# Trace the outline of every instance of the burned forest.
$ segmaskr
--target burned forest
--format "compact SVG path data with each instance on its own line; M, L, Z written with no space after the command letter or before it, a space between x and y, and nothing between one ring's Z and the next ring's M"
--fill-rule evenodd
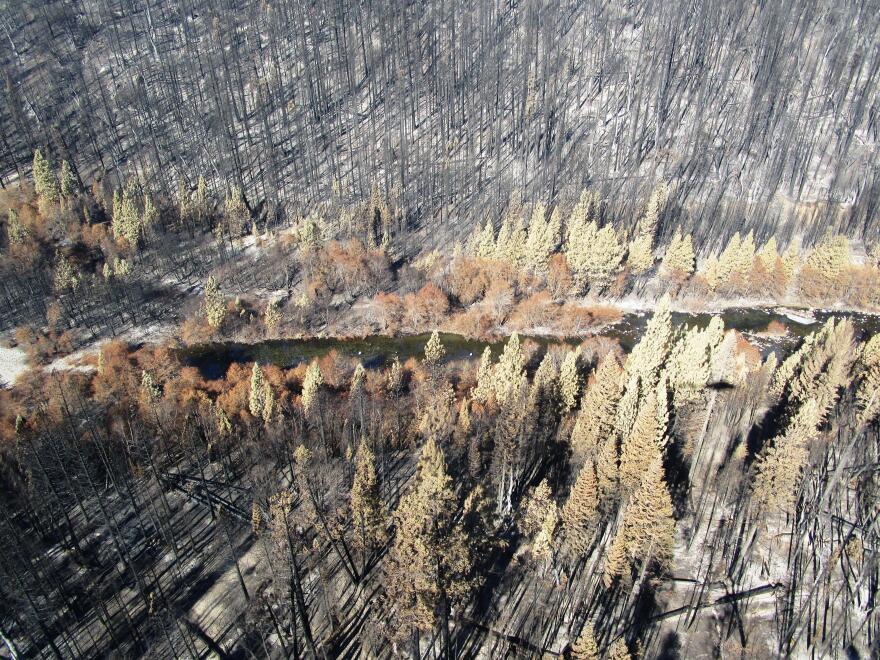
M215 658L332 658L642 660L654 659L877 658L880 642L880 3L702 0L689 3L516 0L335 0L0 0L0 659Z

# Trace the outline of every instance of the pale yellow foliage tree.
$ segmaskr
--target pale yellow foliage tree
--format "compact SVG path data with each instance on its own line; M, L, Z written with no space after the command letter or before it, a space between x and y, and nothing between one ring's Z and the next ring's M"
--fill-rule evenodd
M47 158L45 158L40 149L36 149L33 155L32 171L34 180L34 189L37 195L41 214L46 216L52 204L56 204L59 200L59 186L52 165Z
M274 335L277 331L280 325L282 319L282 315L277 301L270 301L267 305L265 310L263 319L267 332Z
M773 439L767 448L760 453L756 461L753 497L759 511L764 512L791 511L796 501L798 485L809 455L809 443L817 436L817 428L820 418L820 411L815 401L809 400L804 403L788 425L784 434Z
M665 362L672 348L674 336L671 319L670 300L668 296L664 296L657 304L654 314L647 324L645 332L642 338L629 355L625 366L628 376L638 375L645 390L653 389L657 384L661 367Z
M498 362L495 366L493 372L493 381L496 400L503 405L509 397L520 390L526 378L524 368L525 360L521 347L518 333L514 332L509 339Z
M365 564L367 554L381 546L387 539L388 514L380 494L374 455L363 437L358 448L355 469L351 491L351 501L352 518L355 530L355 543L363 553Z
M75 290L81 285L81 279L78 271L70 259L62 255L60 251L56 251L55 258L55 268L53 280L54 288L56 292L71 291Z
M580 355L580 346L574 350L568 351L560 366L559 383L561 413L565 415L576 407L580 391L580 384L578 370L578 363Z
M495 235L491 220L487 220L485 225L481 231L475 235L470 248L470 253L474 256L486 259L493 258L495 253Z
M538 532L549 512L551 508L556 506L547 480L543 479L532 491L527 497L523 507L523 514L519 522L519 527L522 533L526 536L530 536Z
M592 623L587 623L583 628L580 635L571 647L571 656L572 660L599 660L599 650L597 642L595 638L594 628Z
M486 403L494 393L494 382L491 353L491 349L488 345L482 353L477 376L477 383L472 392L473 399L481 403Z
M849 241L845 236L828 233L823 239L809 254L804 263L804 269L809 268L821 277L828 284L834 283L845 269L850 265L850 254Z
M627 254L627 267L632 274L636 275L640 275L648 271L654 265L653 244L652 238L647 235L639 235L632 240L629 244Z
M249 394L249 412L253 417L258 419L262 418L265 401L265 383L262 370L257 362L255 362L252 369Z
M690 234L683 235L677 229L666 251L662 265L663 272L667 277L678 278L685 278L690 276L694 272L695 266L695 254Z
M240 236L249 225L250 213L245 203L241 188L237 187L233 187L226 195L224 206L224 216L227 232L231 238L236 238Z
M613 643L609 650L608 656L608 660L632 660L632 657L624 639L619 639Z
M303 383L302 394L302 403L304 411L307 417L312 417L315 413L319 405L320 389L324 382L323 375L317 362L313 361L307 368Z
M226 317L227 311L226 303L217 281L213 276L209 276L205 285L204 300L205 314L210 327L216 329L221 326Z
M598 485L594 468L592 462L587 462L581 469L562 510L562 518L564 525L566 547L576 556L582 556L588 551L595 532L595 526L598 520L599 502Z
M662 569L669 565L674 545L675 525L673 505L665 479L662 461L658 459L651 464L643 474L637 489L632 495L622 514L622 521L607 556L604 576L606 585L610 584L614 578L622 575L628 561L631 565L656 566ZM621 549L626 559L621 561Z
M414 630L431 631L440 623L444 645L449 649L448 620L451 607L469 595L475 583L472 576L474 560L466 531L457 520L458 504L442 451L430 439L423 448L415 476L408 491L401 499L394 516L397 528L394 543L385 562L387 594L394 608L394 619L405 635Z
M558 208L553 212L551 218L547 219L545 206L539 203L535 205L528 228L528 235L525 247L525 261L535 272L546 273L548 260L559 245L560 221L560 216Z
M571 437L571 446L576 457L581 460L599 450L600 443L614 436L616 412L622 389L620 385L621 368L614 353L609 353L599 365L592 380L583 395L579 412Z
M432 369L437 367L444 356L445 356L446 350L440 339L438 331L434 330L432 333L425 347L425 357L424 362L425 366Z
M621 447L619 478L621 491L626 496L633 492L639 485L648 468L661 459L666 440L666 426L660 412L657 395L652 391L641 403L632 431L624 437Z
M859 378L856 393L856 402L859 413L859 424L869 424L875 421L880 411L880 334L875 334L864 344L859 357Z

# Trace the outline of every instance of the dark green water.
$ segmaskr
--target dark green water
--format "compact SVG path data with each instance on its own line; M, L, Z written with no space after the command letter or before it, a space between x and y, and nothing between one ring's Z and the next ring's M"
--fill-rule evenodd
M221 378L232 363L257 361L286 368L323 356L334 350L341 355L359 359L368 369L386 365L397 356L402 362L411 357L422 357L429 333L394 337L376 335L358 339L340 339L330 338L269 340L253 344L231 343L204 344L183 349L182 354L185 363L198 367L205 378ZM737 308L721 312L726 328L733 328L752 336L764 352L794 346L799 338L813 331L831 315L852 318L859 336L863 337L880 331L880 317L858 313L814 311L815 322L803 324L793 321L777 310L758 308ZM446 351L446 361L478 359L486 346L492 346L493 355L499 355L506 338L495 341L481 341L442 332L441 339ZM625 351L629 351L642 335L650 313L635 312L625 314L619 323L599 330L594 334L617 340ZM714 315L709 313L672 313L673 323L705 327ZM529 339L541 345L578 345L585 337L561 338L523 335L523 339ZM789 328L785 336L753 335L763 332L774 319Z

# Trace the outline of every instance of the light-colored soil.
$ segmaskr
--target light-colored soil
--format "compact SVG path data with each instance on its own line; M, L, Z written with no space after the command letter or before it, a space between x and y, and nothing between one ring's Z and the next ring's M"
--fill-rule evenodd
M9 385L13 385L20 374L24 372L28 367L26 361L26 354L19 348L10 348L0 346L0 382Z

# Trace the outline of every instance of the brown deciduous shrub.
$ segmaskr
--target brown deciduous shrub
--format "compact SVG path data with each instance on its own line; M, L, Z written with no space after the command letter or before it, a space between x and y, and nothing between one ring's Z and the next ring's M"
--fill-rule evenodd
M463 305L469 305L482 299L491 284L492 278L491 270L486 260L463 256L453 261L446 279L448 292L453 296Z
M437 327L442 322L449 307L449 302L445 294L435 285L431 283L424 285L416 294L407 294L404 299L406 323L413 329L418 330Z

